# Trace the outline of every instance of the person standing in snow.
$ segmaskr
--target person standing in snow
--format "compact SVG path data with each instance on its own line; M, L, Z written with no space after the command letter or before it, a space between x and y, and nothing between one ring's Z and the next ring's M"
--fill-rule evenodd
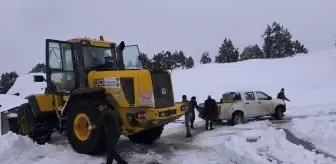
M182 102L187 104L188 106L188 110L185 114L185 122L186 130L186 134L185 138L189 138L191 137L190 122L192 117L192 113L190 112L189 111L189 101L187 99L186 95L183 95L182 98Z
M207 131L209 126L208 125L210 120L210 130L213 130L213 120L216 113L217 105L216 101L213 99L212 99L210 95L209 95L207 100L205 100L204 105L205 109L206 125L206 129Z
M98 109L101 114L101 117L97 124L88 127L88 130L90 130L104 126L106 137L106 153L107 155L106 164L112 164L114 159L115 160L116 160L118 164L127 164L127 163L117 152L115 147L122 133L123 127L123 123L118 112L109 108L105 105L98 105Z
M194 95L189 102L188 107L188 112L192 113L192 116L190 120L190 128L193 129L194 129L195 113L195 108L199 108L199 106L197 104L196 98Z
M280 99L284 100L285 101L286 100L290 102L290 100L286 97L284 92L284 88L283 87L279 93L278 92L277 98Z

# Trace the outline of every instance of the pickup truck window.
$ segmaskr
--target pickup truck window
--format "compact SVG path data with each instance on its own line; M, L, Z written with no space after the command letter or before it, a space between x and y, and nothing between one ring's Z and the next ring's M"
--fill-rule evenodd
M237 100L235 101L240 100L241 100L241 96L240 93L235 93L233 100Z
M268 100L269 99L267 95L261 92L256 92L256 97L257 95L258 100Z
M244 95L245 95L245 99L248 100L255 100L255 97L253 92L245 92Z

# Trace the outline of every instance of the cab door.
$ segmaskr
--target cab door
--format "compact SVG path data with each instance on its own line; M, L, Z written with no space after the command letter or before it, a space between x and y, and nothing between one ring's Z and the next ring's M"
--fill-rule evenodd
M256 92L256 95L260 110L261 114L264 115L268 115L272 113L272 107L273 109L272 103L270 99L270 96L269 96L262 92Z
M260 115L261 111L260 113L258 106L258 103L256 99L255 94L254 92L244 92L244 104L245 112L244 110L245 116L246 117L254 117Z
M74 44L69 42L54 40L47 39L46 42L46 77L48 93L70 93L70 91L78 86L77 73L75 67L76 60L74 54Z

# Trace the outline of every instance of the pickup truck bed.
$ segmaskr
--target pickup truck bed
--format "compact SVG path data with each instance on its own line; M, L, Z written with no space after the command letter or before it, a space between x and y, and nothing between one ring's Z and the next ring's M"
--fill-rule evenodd
M200 103L202 104L199 104L199 108L196 108L199 114L198 116L202 119L205 120L205 112L204 103ZM217 112L217 114L214 119L215 120L219 120L219 114L218 116L219 112ZM217 102L217 104L220 108L221 103L219 102ZM219 107L218 109L220 109Z

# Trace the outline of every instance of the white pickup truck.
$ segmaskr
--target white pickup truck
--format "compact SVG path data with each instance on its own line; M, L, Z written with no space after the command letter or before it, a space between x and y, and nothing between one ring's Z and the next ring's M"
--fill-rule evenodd
M286 112L286 105L284 101L280 99L274 99L270 96L260 91L239 91L235 92L228 92L224 94L220 102L217 103L218 107L217 115L215 118L216 121L220 121L225 120L229 121L232 126L238 124L243 123L244 118L256 118L264 116L271 116L280 121L283 117L283 113ZM203 119L205 118L204 115L205 114L204 103L201 103L197 109L199 112L199 117Z

